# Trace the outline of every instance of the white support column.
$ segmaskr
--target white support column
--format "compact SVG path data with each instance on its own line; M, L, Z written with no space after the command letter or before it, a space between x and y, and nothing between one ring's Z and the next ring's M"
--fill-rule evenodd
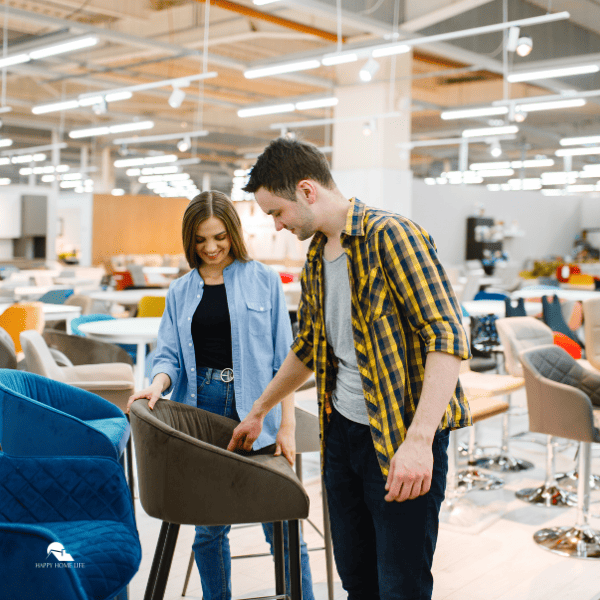
M211 188L211 174L207 172L205 172L202 177L202 191L209 191Z
M410 153L397 148L397 143L410 142L411 126L411 81L412 53L378 59L380 66L376 79L369 83L361 83L358 74L365 61L338 66L338 86L335 91L338 101L335 111L335 118L340 120L333 125L333 137L332 174L341 192L349 197L355 196L366 204L399 213L410 218L412 201L411 194L412 173L410 169ZM391 70L395 63L395 75L391 84ZM398 113L394 116L376 117L391 113Z
M56 240L58 232L58 222L57 209L59 193L60 189L58 180L56 178L51 185L51 190L47 198L47 219L46 242L46 260L53 261L57 259L56 244ZM59 133L57 129L52 129L52 144L54 145L51 151L51 157L52 165L56 168L60 163Z
M94 181L94 192L101 194L110 194L115 185L115 180L114 169L111 157L110 148L108 146L102 149L101 158L101 166L99 175L93 177ZM84 174L84 181L87 177Z

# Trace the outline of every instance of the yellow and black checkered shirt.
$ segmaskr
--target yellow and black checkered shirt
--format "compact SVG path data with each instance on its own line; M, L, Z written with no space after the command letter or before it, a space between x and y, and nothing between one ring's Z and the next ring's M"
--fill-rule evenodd
M445 352L467 360L470 356L466 334L461 322L461 309L445 273L438 259L434 242L427 232L408 219L390 212L371 208L353 198L350 202L345 228L341 237L341 243L347 255L352 307L352 325L355 349L374 445L383 474L387 476L391 458L404 439L415 414L423 384L426 355L430 351ZM291 348L301 361L316 374L323 451L325 440L324 430L331 408L331 394L336 385L337 363L331 346L327 343L324 314L324 281L322 255L327 238L317 231L311 243L301 277L302 293L298 309L299 332ZM439 427L457 429L472 424L470 409L461 387L458 383Z

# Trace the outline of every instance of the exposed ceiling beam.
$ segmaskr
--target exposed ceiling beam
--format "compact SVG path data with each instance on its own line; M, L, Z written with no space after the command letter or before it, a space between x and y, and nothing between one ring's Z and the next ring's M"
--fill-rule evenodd
M436 10L430 11L423 15L409 20L400 25L400 30L408 32L415 32L431 26L488 3L493 0L459 0L455 2L450 2L446 5Z

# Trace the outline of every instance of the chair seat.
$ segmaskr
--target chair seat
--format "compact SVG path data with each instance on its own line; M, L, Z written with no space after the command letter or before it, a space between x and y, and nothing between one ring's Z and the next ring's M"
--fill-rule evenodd
M472 417L474 423L487 419L506 412L509 408L509 404L506 402L498 398L480 397L467 397L471 411Z
M523 387L524 387L524 379L519 377L515 377L508 375L504 375L466 372L460 374L460 382L467 396L488 397L497 396L511 393Z
M134 376L130 365L123 363L105 363L101 364L79 365L71 367L63 367L62 371L65 376L65 382L78 381L109 381L113 380L124 381L130 381L134 386Z
M85 420L85 423L97 430L105 434L118 451L119 457L122 454L129 438L127 434L129 429L129 424L126 419L118 418L109 418L107 419L101 419Z
M97 600L108 600L114 597L120 582L129 580L135 575L139 558L137 554L138 544L137 537L132 530L120 522L104 520L100 521L58 522L41 524L56 535L56 541L61 542L76 563L85 563L85 568L75 569L82 585L90 598ZM89 544L90 539L94 539L94 545Z

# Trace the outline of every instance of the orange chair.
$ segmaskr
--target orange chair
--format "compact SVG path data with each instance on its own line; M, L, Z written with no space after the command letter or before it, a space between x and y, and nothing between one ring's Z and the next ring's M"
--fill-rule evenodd
M163 296L143 296L138 304L137 317L162 317L165 307L166 298Z
M581 347L577 343L572 340L566 335L559 332L554 332L554 344L559 346L569 353L574 359L578 360L582 358Z
M22 351L20 340L20 332L27 330L33 330L37 331L41 334L45 325L42 303L37 302L16 304L9 307L0 315L0 326L8 332L14 343L17 354Z

